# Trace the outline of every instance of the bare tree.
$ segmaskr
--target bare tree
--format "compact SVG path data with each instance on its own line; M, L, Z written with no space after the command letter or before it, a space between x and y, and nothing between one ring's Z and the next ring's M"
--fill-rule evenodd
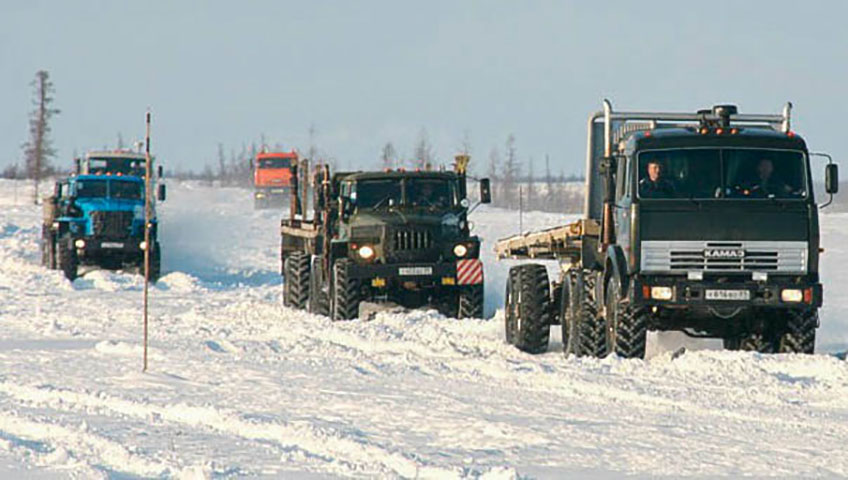
M553 177L550 168L550 158L548 154L545 154L545 184L546 190L543 203L547 205L551 205L554 201L554 186Z
M517 204L515 194L517 180L520 175L520 162L518 158L515 143L515 138L513 134L509 134L506 141L505 148L505 157L503 169L503 179L502 177L503 187L502 195L504 198L504 203L509 207L513 207Z
M226 184L227 174L228 174L227 167L226 157L224 152L224 148L222 143L218 143L218 167L219 171L218 173L218 177L222 185Z
M429 141L427 130L423 127L419 133L418 138L413 149L414 165L417 168L428 170L432 168L434 161L434 153L433 148Z
M535 190L535 185L534 170L533 161L532 157L528 159L528 170L526 190L527 191L526 198L526 206L528 210L533 210L537 208L537 196Z
M34 203L38 204L38 191L39 183L44 175L50 171L49 159L55 156L55 151L52 147L49 135L51 130L49 122L53 115L60 113L60 110L52 107L54 90L47 71L41 70L36 73L36 78L31 84L34 88L34 96L33 103L35 107L30 116L30 140L23 145L26 169L28 176L34 180Z
M384 146L381 151L380 158L380 167L384 169L389 169L394 168L395 164L397 160L397 153L392 143L393 142L387 142Z

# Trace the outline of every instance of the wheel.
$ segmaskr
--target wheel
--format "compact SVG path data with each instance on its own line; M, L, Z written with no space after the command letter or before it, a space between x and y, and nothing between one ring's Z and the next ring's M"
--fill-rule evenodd
M458 295L458 310L456 318L462 319L465 318L473 318L482 319L484 306L484 286L482 284L460 287Z
M507 289L507 299L505 321L505 328L507 341L515 345L518 349L528 353L541 353L547 350L550 334L550 289L546 269L543 265L533 264L525 264L511 268Z
M332 291L332 314L331 318L334 320L343 320L354 319L358 317L361 294L359 281L350 277L349 270L352 264L351 260L347 259L340 259L335 262L333 266Z
M299 309L306 309L308 304L309 290L310 264L310 256L302 252L292 252L286 259L284 263L284 292L283 299L284 305Z
M311 266L309 296L309 302L308 311L315 314L329 316L330 311L329 304L329 299L327 294L322 288L322 277L321 272L323 260L323 256L313 256Z
M815 310L807 310L805 311L789 311L784 332L779 338L777 348L777 352L782 353L795 353L814 354L816 331L818 325L818 312Z
M750 333L738 339L739 345L738 349L745 351L752 351L767 354L776 353L777 349L777 343L775 338L767 332L756 332L754 333Z
M590 272L578 271L569 275L563 284L561 308L561 317L563 349L565 355L600 357L605 356L607 351L605 333L606 325L597 318L597 307L593 300L594 286L592 279L594 275Z
M740 350L741 346L741 337L722 337L723 347L726 350Z
M514 286L518 281L518 270L515 268L510 268L508 274L504 299L505 297L505 339L508 344L514 345L517 337L516 330L517 305L514 297Z
M42 240L40 245L42 257L41 259L42 265L50 269L56 269L56 243L55 234L47 226L43 226L42 233Z
M150 253L150 268L149 277L150 281L155 283L161 275L161 252L159 242L155 240L154 246Z
M619 277L613 276L608 282L606 293L606 324L607 328L606 339L607 352L613 352L624 358L644 358L646 346L648 317L644 310L631 308L627 298L623 294Z
M73 281L77 278L78 268L78 260L72 238L67 237L59 240L56 245L56 260L57 268L60 269L68 280Z

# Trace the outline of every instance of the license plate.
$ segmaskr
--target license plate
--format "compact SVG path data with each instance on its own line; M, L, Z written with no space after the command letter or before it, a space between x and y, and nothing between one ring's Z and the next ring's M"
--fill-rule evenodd
M102 248L113 249L119 249L124 247L124 243L118 242L102 242L101 245Z
M750 290L711 290L707 289L705 297L708 300L731 300L742 301L750 299Z
M432 275L432 267L400 267L398 271L399 275L404 276Z

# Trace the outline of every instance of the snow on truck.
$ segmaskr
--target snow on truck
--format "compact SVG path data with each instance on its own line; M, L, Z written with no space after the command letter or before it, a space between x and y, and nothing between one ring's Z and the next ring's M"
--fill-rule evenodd
M430 305L453 318L481 318L483 314L483 268L479 256L481 239L472 234L468 216L471 211L466 189L468 156L458 155L454 171L417 171L349 172L330 174L328 167L320 166L313 178L313 217L308 221L303 214L307 201L307 182L294 175L290 218L281 222L281 248L284 304L329 316L335 320L358 318L361 303L392 303L411 308ZM490 202L489 180L480 181L480 203ZM302 161L301 173L308 172L307 163Z
M526 263L510 268L506 289L505 332L507 341L523 351L537 353L547 350L550 325L561 324L565 354L602 356L612 352L624 357L644 357L647 330L680 330L691 336L722 338L725 348L771 353L786 352L813 353L823 295L819 277L820 235L810 156L826 156L824 189L831 197L838 190L838 170L828 154L810 153L802 137L790 129L791 103L779 115L739 114L735 106L723 105L693 113L614 112L610 103L604 100L604 109L589 116L584 217L571 224L502 239L494 246L499 259L557 259L561 266L559 278L551 283L542 264Z
M293 150L289 152L262 152L257 154L254 163L254 208L257 209L283 206L291 188L292 166L298 162L298 153Z

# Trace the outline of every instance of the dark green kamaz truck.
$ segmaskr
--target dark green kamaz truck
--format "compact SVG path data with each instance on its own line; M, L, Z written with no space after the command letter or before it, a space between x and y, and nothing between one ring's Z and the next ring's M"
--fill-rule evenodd
M499 258L539 258L560 260L562 276L550 283L544 265L525 263L510 269L506 295L506 337L509 342L528 352L546 351L550 324L561 324L565 354L602 356L612 352L624 357L644 357L647 331L680 330L692 336L722 338L725 348L773 353L786 352L813 353L823 296L819 273L821 245L811 157L826 156L824 190L832 196L838 189L838 169L827 154L811 153L802 137L790 129L791 103L778 115L740 114L732 104L692 113L614 112L606 100L603 110L589 116L585 213L582 219L572 224L504 239L495 246Z
M310 181L306 182L307 162L301 161L294 175L290 218L282 220L281 229L281 250L285 305L329 316L335 320L358 318L361 302L390 303L412 308L428 305L453 318L481 318L483 314L483 268L479 256L481 239L471 234L469 201L466 189L468 156L458 156L454 171L402 171L330 173L326 167L320 167ZM313 184L312 219L305 217L308 183ZM490 202L489 182L484 178L481 183L480 202Z

